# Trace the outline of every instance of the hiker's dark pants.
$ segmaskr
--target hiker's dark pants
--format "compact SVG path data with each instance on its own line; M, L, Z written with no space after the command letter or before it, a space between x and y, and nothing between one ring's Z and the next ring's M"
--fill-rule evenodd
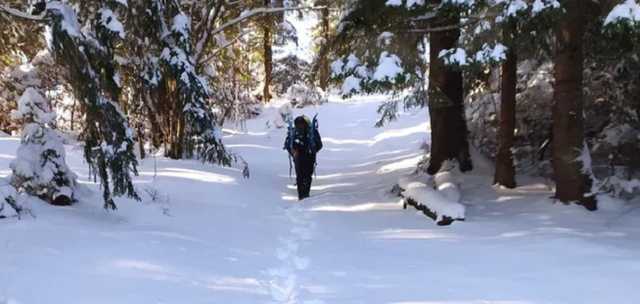
M295 163L296 176L297 188L299 199L301 199L309 197L312 180L312 176L314 172L315 166L315 161L316 155L304 153L305 154L298 155L298 157L294 159Z

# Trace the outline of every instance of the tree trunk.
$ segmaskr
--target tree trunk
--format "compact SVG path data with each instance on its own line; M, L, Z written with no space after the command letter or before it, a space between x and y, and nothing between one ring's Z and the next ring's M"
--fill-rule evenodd
M506 54L506 60L502 65L501 90L500 121L498 139L498 149L496 159L496 165L494 179L494 184L502 185L508 188L516 188L515 173L512 150L514 141L514 137L516 113L515 114L516 100L517 72L517 55L512 42ZM504 30L504 35L505 39L513 41L511 38L515 33L515 27L507 24L508 28Z
M144 131L144 127L140 124L137 129L137 133L139 148L140 155L140 159L142 159L146 158Z
M583 108L583 93L582 89L583 69L583 58L582 41L584 34L585 11L581 0L568 0L564 2L565 15L560 20L556 29L556 51L554 61L554 74L555 78L554 89L553 122L553 139L552 143L553 151L553 164L556 187L555 197L564 203L575 202L581 204L589 210L597 210L596 198L588 194L592 182L590 177L585 175L582 170L583 163L579 158L584 145Z
M429 112L431 124L431 158L427 172L432 175L438 172L445 160L454 159L458 161L460 170L464 172L469 171L473 168L467 139L468 133L464 111L462 74L460 70L445 65L442 59L438 56L442 50L454 48L460 35L460 31L456 30L431 32L429 41L430 49L429 91L428 92ZM439 25L448 25L460 23L458 18L451 18L442 21Z
M263 94L263 99L265 103L271 100L270 86L272 81L273 58L272 57L272 35L270 26L266 25L267 26L263 26L263 60L265 77L264 81Z
M329 64L327 56L327 52L323 52L319 55L322 56L319 61L319 83L320 87L323 91L327 91L330 74L329 76L330 71ZM321 30L323 39L325 44L328 43L330 34L329 32L330 28L329 17L329 9L327 8L322 9Z
M272 32L272 25L273 21L270 15L265 17L263 28L263 60L265 79L264 78L263 97L263 101L266 103L271 100L271 95L270 88L272 80L273 60L273 54L272 45L273 41ZM265 7L271 7L271 0L264 0Z

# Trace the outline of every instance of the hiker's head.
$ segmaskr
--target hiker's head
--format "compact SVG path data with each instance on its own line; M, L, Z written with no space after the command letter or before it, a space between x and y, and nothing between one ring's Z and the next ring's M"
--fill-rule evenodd
M300 115L302 116L298 116L294 121L295 127L299 129L307 129L310 125L310 121L308 117L304 115Z

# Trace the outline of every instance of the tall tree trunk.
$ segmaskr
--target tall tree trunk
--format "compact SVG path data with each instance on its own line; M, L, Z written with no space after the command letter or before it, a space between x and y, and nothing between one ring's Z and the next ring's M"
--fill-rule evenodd
M270 87L272 82L273 60L273 52L272 48L273 40L272 28L273 24L273 19L271 15L267 15L264 20L263 31L263 60L265 79L264 78L263 96L263 100L265 103L270 101L272 96L271 97ZM273 6L271 0L264 0L264 6L269 7Z
M517 56L515 48L515 43L510 43L506 56L506 60L502 63L501 90L500 121L498 139L498 149L496 159L496 165L494 179L494 183L510 188L516 188L515 173L512 150L514 142L514 137L516 113L515 114L516 102L517 70ZM516 30L515 26L509 23L503 31L504 38L513 42L513 36Z
M438 56L443 49L450 49L456 46L460 33L458 29L449 31L438 31L430 33L430 58L428 98L431 127L431 157L429 166L427 170L429 174L437 173L445 160L454 159L458 161L460 170L464 172L469 171L473 168L468 145L468 131L464 111L462 74L460 70L445 65L443 60ZM439 25L449 25L459 23L459 18L442 19Z
M556 29L556 51L554 61L554 74L555 78L554 89L553 122L553 164L556 187L555 197L563 202L578 202L591 211L597 209L596 198L588 194L592 182L590 177L585 175L582 170L583 163L579 158L584 147L583 106L583 93L582 89L583 73L583 47L582 42L585 29L584 24L586 20L582 0L568 0L564 3L565 15L560 20Z
M270 25L264 25L263 28L263 60L265 79L264 78L263 97L265 103L271 100L270 86L272 81L273 60L272 41L272 32Z
M321 52L320 56L322 56L319 61L319 84L321 89L325 91L328 87L330 69L326 50L325 52ZM329 9L327 8L322 9L321 30L321 34L325 44L328 43L330 34L329 32L330 28L329 17ZM327 5L326 2L322 4Z

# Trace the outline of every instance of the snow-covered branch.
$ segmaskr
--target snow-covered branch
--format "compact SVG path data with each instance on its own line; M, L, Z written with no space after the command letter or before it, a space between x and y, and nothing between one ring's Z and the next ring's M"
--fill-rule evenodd
M45 13L41 13L40 15L34 15L9 7L5 5L0 4L0 13L5 13L14 17L25 19L33 21L44 21Z
M227 48L231 46L241 38L247 34L251 32L249 31L244 31L231 40L227 42L223 45L213 50L209 56L197 62L201 64L206 63L212 60L216 57L218 53Z
M253 9L249 11L244 13L237 17L223 24L211 32L211 36L215 35L223 31L229 27L233 26L249 19L253 17L268 14L288 11L305 10L317 10L324 9L327 7L321 6L300 6L296 7L278 7L274 8L264 7Z

